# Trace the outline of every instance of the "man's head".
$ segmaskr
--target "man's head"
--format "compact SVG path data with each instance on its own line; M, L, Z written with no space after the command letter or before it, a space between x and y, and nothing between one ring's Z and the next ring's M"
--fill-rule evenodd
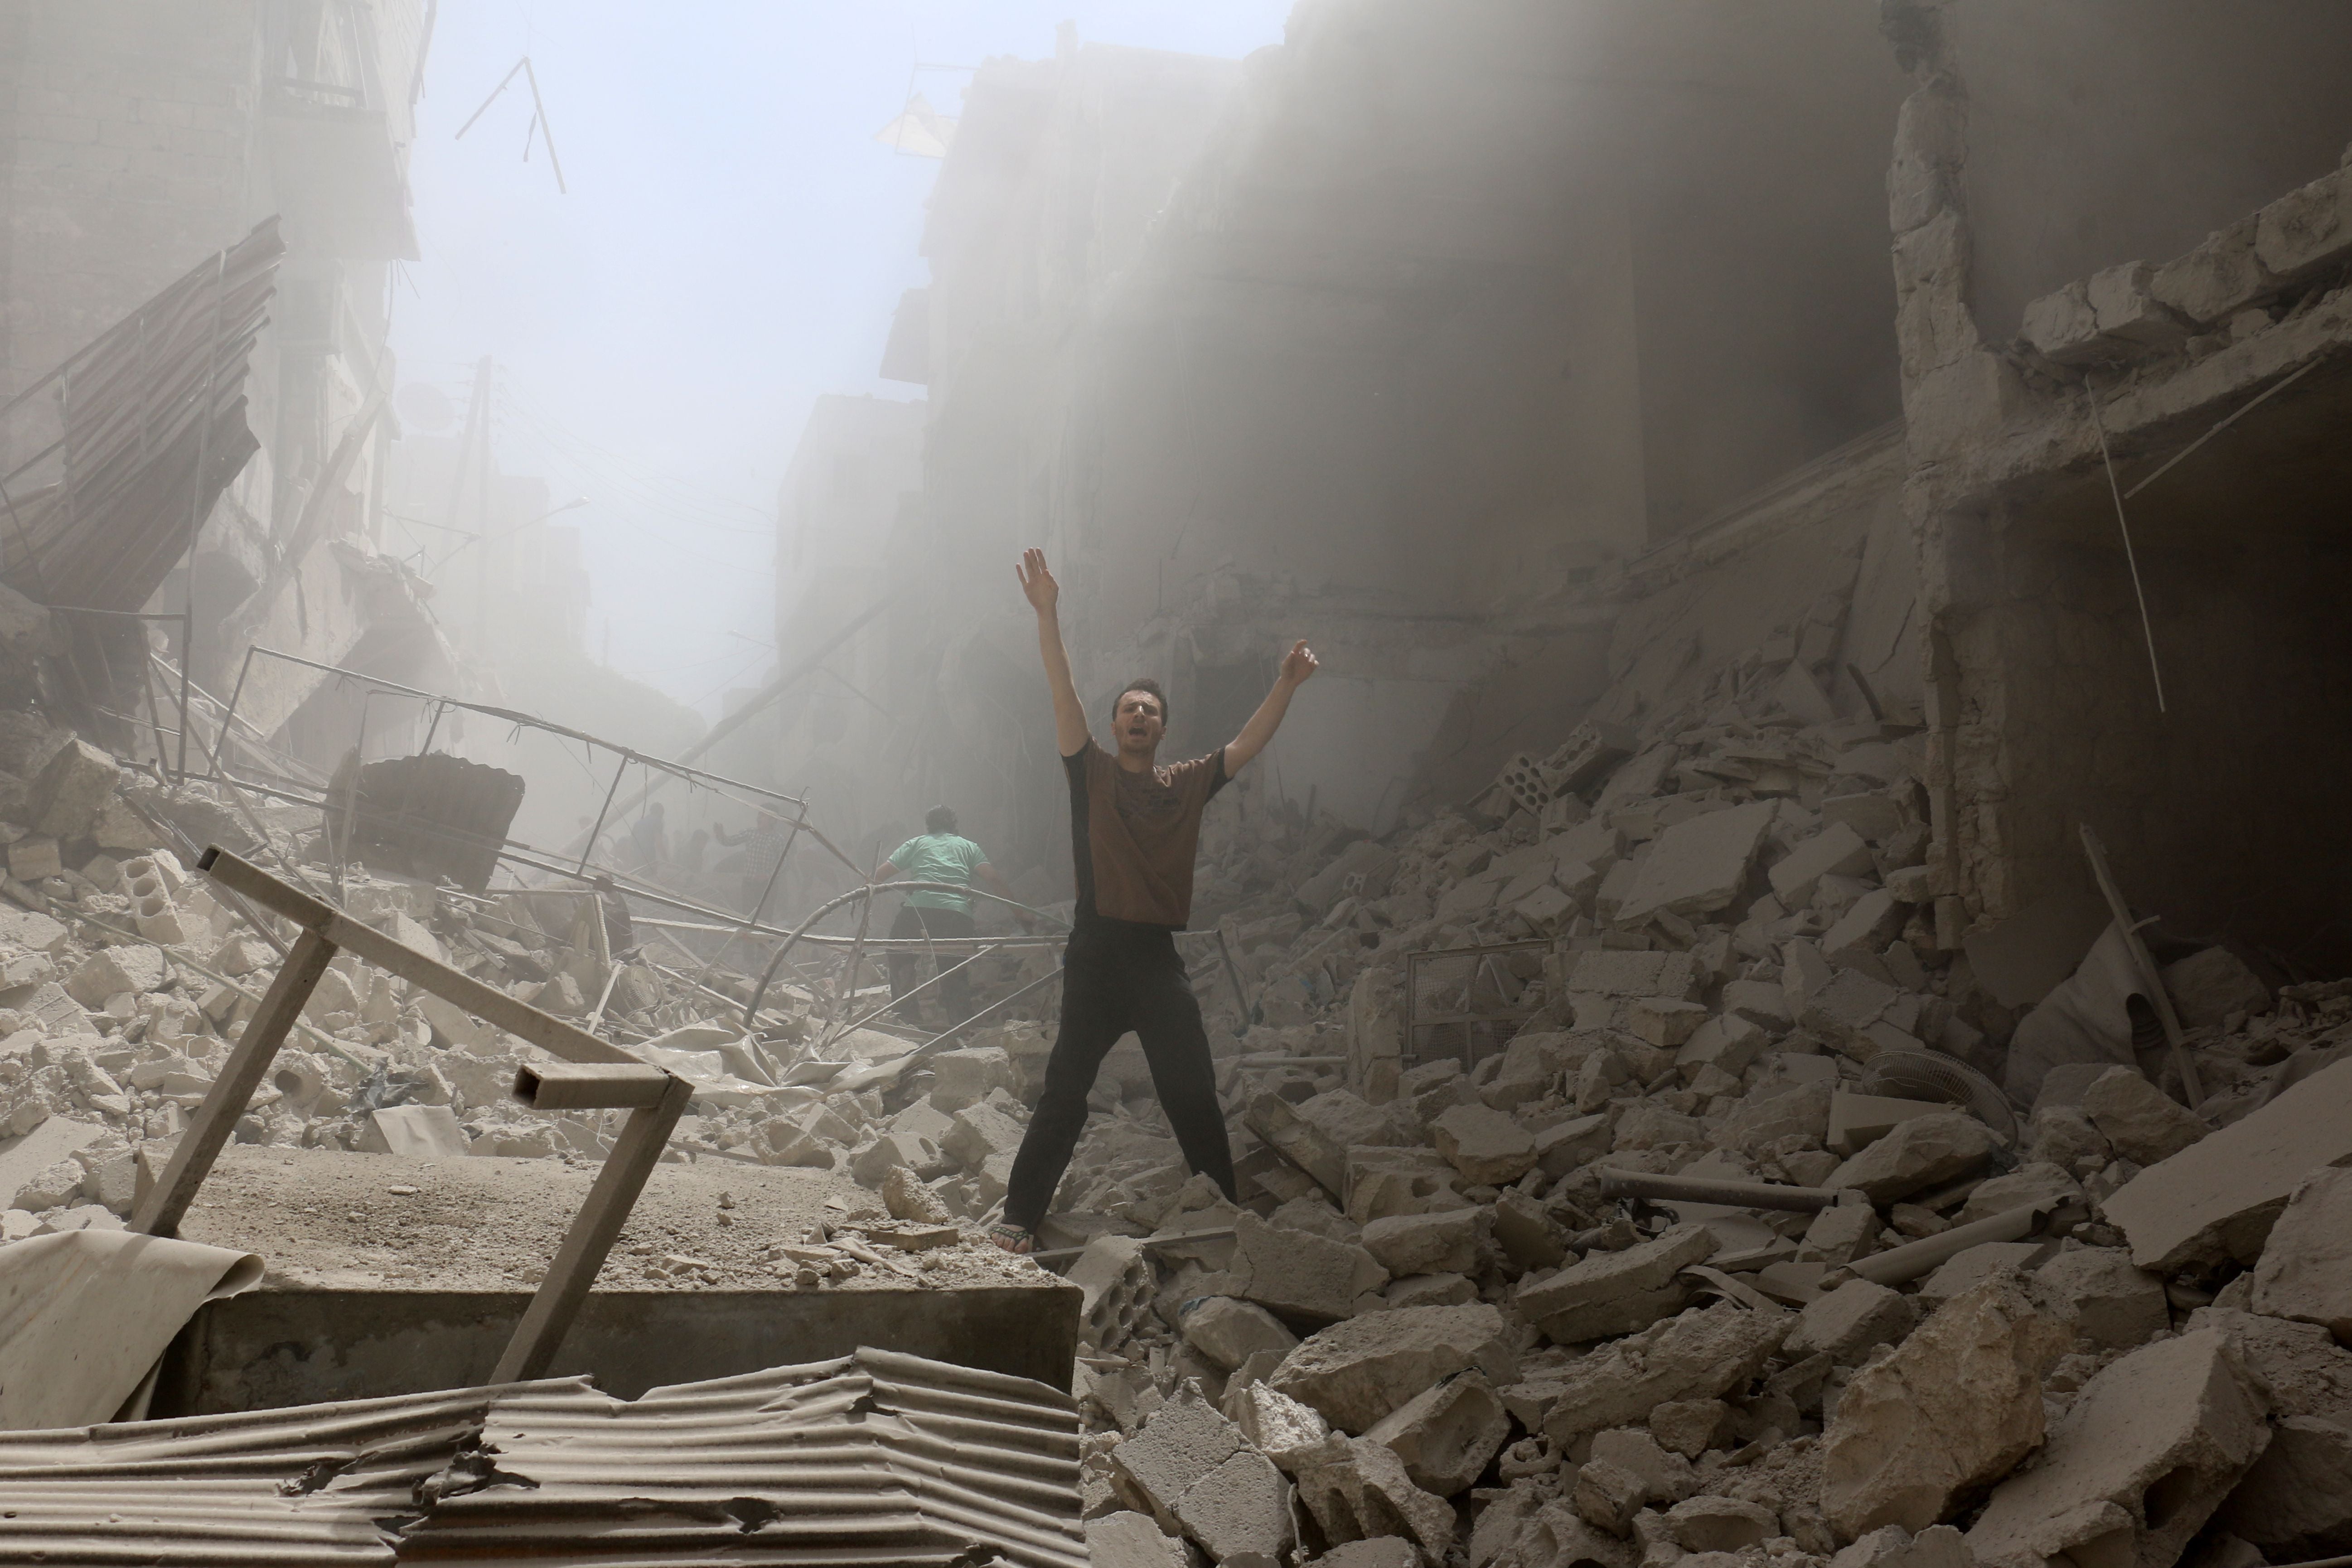
M1167 730L1168 708L1166 695L1157 680L1146 676L1128 682L1121 689L1114 707L1112 728L1118 749L1127 754L1147 756L1155 752Z
M927 831L933 835L944 835L952 834L957 830L958 821L957 815L950 807L944 805L936 805L928 812L925 817Z

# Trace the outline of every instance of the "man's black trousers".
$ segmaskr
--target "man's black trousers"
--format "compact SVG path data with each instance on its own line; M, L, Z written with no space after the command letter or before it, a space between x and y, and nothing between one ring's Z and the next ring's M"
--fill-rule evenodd
M1045 1085L1013 1167L1004 1209L1007 1223L1034 1230L1047 1212L1085 1124L1087 1100L1100 1064L1116 1042L1130 1030L1139 1036L1160 1103L1192 1171L1209 1174L1230 1197L1234 1191L1232 1157L1202 1016L1171 933L1157 929L1075 933L1066 952L1060 1026L1046 1068Z
M970 938L975 934L974 918L967 911L908 905L902 907L889 931L890 940ZM892 997L897 1003L921 982L929 954L912 950L895 950L888 954L887 964ZM971 969L963 969L949 974L935 988L944 1003L950 1024L960 1023L971 1016ZM971 956L970 951L950 951L937 954L938 968L945 972Z

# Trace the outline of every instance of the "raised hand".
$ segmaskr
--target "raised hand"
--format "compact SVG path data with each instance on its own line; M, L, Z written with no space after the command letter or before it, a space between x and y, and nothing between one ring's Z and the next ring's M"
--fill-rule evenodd
M1283 660L1279 673L1280 679L1295 687L1310 678L1319 669L1319 661L1303 639L1295 643Z
M1028 603L1042 615L1051 615L1056 610L1059 590L1058 584L1048 568L1042 550L1031 549L1024 552L1022 562L1016 565L1016 576Z

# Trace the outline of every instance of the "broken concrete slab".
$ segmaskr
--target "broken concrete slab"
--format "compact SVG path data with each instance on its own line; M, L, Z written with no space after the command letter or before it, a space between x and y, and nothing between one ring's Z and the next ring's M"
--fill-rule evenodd
M1874 863L1864 837L1846 822L1833 822L1822 832L1798 844L1787 856L1772 865L1768 875L1774 892L1790 909L1801 909L1811 900L1822 878L1827 875L1860 876L1873 871Z
M1939 1309L1889 1354L1853 1373L1823 1435L1822 1511L1842 1533L1854 1538L1891 1523L1916 1531L1937 1523L1975 1490L2002 1476L2042 1441L2045 1419L2040 1384L2044 1372L2073 1342L2073 1324L2053 1300L2011 1274L1988 1279Z
M1471 1488L1509 1436L1512 1420L1490 1383L1475 1368L1465 1370L1415 1395L1364 1433L1365 1441L1383 1445L1396 1454L1415 1485L1440 1497L1452 1498Z
M1246 1442L1236 1426L1188 1387L1162 1405L1136 1434L1111 1449L1113 1486L1122 1500L1158 1521L1163 1529L1194 1539L1219 1563L1238 1560L1274 1568L1292 1541L1288 1484L1268 1458Z
M1219 1367L1229 1372L1244 1363L1254 1353L1269 1351L1284 1356L1298 1343L1298 1338L1268 1311L1257 1304L1227 1297L1208 1297L1186 1305L1181 1315L1181 1329L1184 1341Z
M1334 1322L1373 1306L1390 1276L1365 1248L1305 1231L1270 1226L1247 1209L1235 1216L1234 1251L1227 1268L1234 1294L1264 1306L1279 1316L1308 1327Z
M1937 1266L1921 1280L1916 1301L1923 1311L1931 1311L2001 1270L2030 1270L2048 1258L2054 1244L2025 1241L1991 1241L1965 1247Z
M1315 1464L1301 1465L1297 1476L1298 1498L1321 1527L1326 1540L1337 1545L1352 1542L1394 1538L1412 1541L1433 1557L1441 1557L1454 1542L1456 1522L1454 1508L1444 1500L1414 1485L1396 1455L1381 1444L1334 1436L1327 1439Z
M2339 1342L2352 1343L2352 1169L2329 1166L2309 1173L2296 1185L2268 1237L2254 1269L2250 1305L2256 1313L2324 1326Z
M1606 1458L1594 1457L1578 1468L1568 1497L1570 1508L1586 1522L1610 1534L1622 1536L1631 1532L1635 1517L1650 1500L1646 1482L1639 1473Z
M1941 1110L1898 1123L1884 1136L1839 1166L1824 1185L1862 1190L1875 1204L1887 1204L1969 1176L1986 1167L1998 1142L1983 1124L1961 1110Z
M436 1160L457 1158L471 1153L470 1142L453 1110L447 1105L404 1105L380 1109L371 1112L354 1146L361 1152L385 1153L417 1159Z
M2205 1123L2134 1068L2117 1066L2100 1075L2082 1092L2081 1109L2117 1152L2143 1166L2154 1165L2198 1142L2210 1131Z
M1585 1435L1641 1421L1658 1405L1671 1401L1717 1397L1753 1379L1781 1343L1794 1321L1791 1313L1757 1311L1729 1302L1693 1309L1591 1352L1564 1369L1559 1377L1560 1393L1544 1417L1544 1434L1561 1453Z
M1498 1388L1517 1381L1517 1363L1502 1314L1496 1307L1485 1305L1391 1309L1337 1323L1310 1336L1285 1360L1268 1381L1275 1388L1311 1406L1345 1432L1359 1436L1436 1381L1475 1365Z
M1953 1219L1955 1224L1967 1224L2026 1206L2040 1206L2049 1213L2066 1208L2086 1209L2088 1200L2080 1183L2061 1166L2045 1161L2031 1161L2017 1169L1979 1183Z
M1774 802L1756 802L1706 814L1669 826L1659 835L1617 914L1618 923L1635 926L1662 911L1678 915L1709 913L1727 907L1738 896L1778 809Z
M1565 989L1571 994L1627 997L1659 996L1694 1000L1700 983L1696 964L1688 952L1598 949L1572 953Z
M2070 1247L2035 1269L2036 1277L2070 1306L2075 1318L2076 1347L2094 1353L2132 1348L2171 1326L2170 1313L2160 1278L2137 1268L2124 1248Z
M1514 1183L1534 1167L1537 1156L1535 1136L1516 1120L1483 1105L1458 1105L1442 1113L1430 1125L1431 1141L1437 1152L1470 1184L1502 1186Z
M1391 1146L1407 1142L1386 1108L1373 1106L1347 1089L1335 1089L1313 1096L1295 1106L1274 1092L1260 1093L1251 1103L1246 1117L1248 1126L1273 1149L1338 1198L1345 1194L1347 1151L1357 1146Z
M2145 1169L2101 1205L2107 1221L2124 1231L2137 1266L2168 1276L2192 1263L2254 1262L2293 1191L2306 1173L2319 1167L2352 1163L2352 1059L2316 1071L2248 1115L2159 1163Z
M1914 1326L1917 1315L1912 1300L1889 1288L1864 1279L1850 1279L1822 1295L1801 1310L1784 1348L1788 1355L1798 1360L1817 1353L1827 1354L1835 1364L1852 1364L1878 1344L1899 1343Z
M1997 1488L1967 1538L1979 1562L2002 1568L2043 1568L2053 1559L2168 1568L2270 1440L2262 1408L2219 1333L2208 1330L2147 1345L2108 1366L2087 1384L2053 1431L2039 1463Z
M1696 1286L1680 1277L1682 1270L1714 1255L1718 1244L1713 1233L1702 1225L1678 1226L1654 1240L1616 1252L1595 1251L1581 1261L1519 1289L1513 1299L1516 1310L1557 1343L1572 1344L1636 1331L1681 1310L1692 1299Z
M113 795L121 778L121 766L111 754L76 737L56 751L31 782L27 805L32 832L60 839L86 838L101 808Z
M1164 1532L1150 1514L1123 1510L1087 1520L1083 1525L1088 1558L1094 1568L1192 1568L1191 1559L1181 1540Z
M1301 1464L1312 1462L1331 1428L1321 1414L1262 1381L1253 1380L1228 1389L1224 1409L1244 1437L1286 1473L1295 1473Z
M1468 1274L1477 1269L1482 1212L1474 1206L1421 1214L1383 1216L1363 1226L1361 1246L1394 1278L1439 1273Z

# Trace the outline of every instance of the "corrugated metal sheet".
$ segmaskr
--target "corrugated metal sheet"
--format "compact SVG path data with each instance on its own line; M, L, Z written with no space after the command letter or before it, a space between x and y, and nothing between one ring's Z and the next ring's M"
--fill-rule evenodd
M285 247L271 219L237 245L204 261L0 411L41 407L34 396L54 384L63 413L58 435L6 478L11 500L0 579L43 604L135 611L152 595L187 548L193 521L202 518L257 447L246 419L244 389L250 350L266 320ZM58 477L31 492L45 465Z
M1036 1568L1084 1568L1088 1560L1079 1523L1077 1423L1073 1401L1039 1383L866 1349L840 1360L652 1391L635 1403L614 1400L575 1380L60 1432L0 1435L0 1561L104 1563L438 1563L927 1564L940 1568L1003 1560Z

